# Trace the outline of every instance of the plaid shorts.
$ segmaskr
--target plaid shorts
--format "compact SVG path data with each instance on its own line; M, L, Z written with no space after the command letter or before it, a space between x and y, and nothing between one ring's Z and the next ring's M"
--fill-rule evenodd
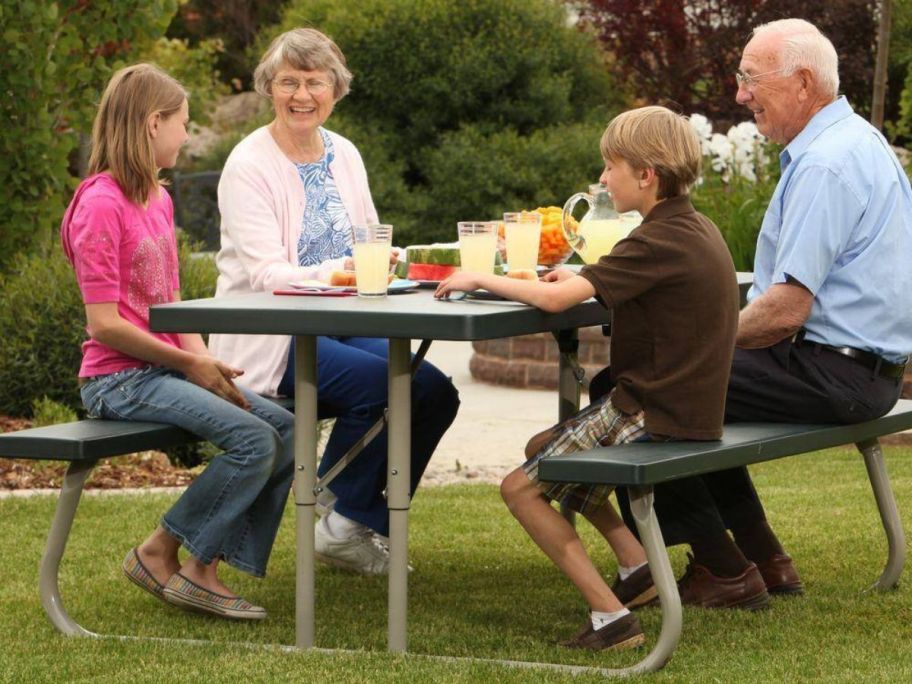
M593 511L607 504L609 497L615 485L601 484L585 485L581 484L544 482L538 479L538 462L547 456L568 454L601 446L612 446L630 442L651 440L651 436L645 429L645 416L642 410L634 414L623 413L612 404L613 391L554 427L554 436L532 457L522 466L524 471L548 499L557 501L571 509L583 514Z

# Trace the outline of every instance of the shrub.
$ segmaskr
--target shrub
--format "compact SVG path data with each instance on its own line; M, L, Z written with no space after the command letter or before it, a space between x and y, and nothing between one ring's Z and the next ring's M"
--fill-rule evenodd
M549 149L562 156L557 127L597 120L604 123L623 101L593 37L569 25L565 8L553 0L468 0L456 4L447 0L364 0L358 3L339 3L332 0L290 0L280 25L260 36L260 52L279 31L310 24L333 37L343 51L355 76L350 94L339 105L328 126L350 137L364 156L380 218L394 224L397 244L453 237L453 222L469 216L495 215L514 205L531 206L539 195L562 197L571 183L561 179L566 174L586 173L548 163L543 171L523 168L522 175L542 178L545 185L534 186L527 181L506 179L500 169L509 162L511 170L524 166L522 162L505 158L511 149L524 153L535 143L530 140L554 142ZM498 199L480 189L492 182L485 170L496 166L497 180L511 195ZM443 149L460 156L460 163L447 163ZM494 153L483 146L468 151L473 143L497 145ZM597 136L588 142L597 160ZM566 134L571 147L576 144L572 127ZM451 183L469 192L452 190ZM574 164L581 157L573 151Z
M68 0L59 2L26 1L0 4L3 48L0 76L0 92L4 94L0 108L4 128L0 143L0 156L5 161L0 167L0 271L17 252L38 247L47 249L53 241L53 230L62 215L66 200L75 183L68 170L69 156L78 147L80 133L89 132L100 90L113 69L163 33L176 9L178 0Z
M692 200L695 208L713 220L719 228L731 253L737 270L752 271L757 238L763 218L779 177L778 157L773 146L769 145L759 133L754 122L744 122L730 128L726 135L712 132L712 125L703 115L695 114L690 116L690 122L700 137L704 156L702 182L692 190Z
M36 398L43 397L79 413L84 413L78 391L77 376L81 360L81 345L85 338L85 311L72 268L60 248L56 246L45 255L21 255L15 259L9 273L0 279L4 295L0 300L0 376L0 413L16 416L30 416L34 409L33 403ZM178 250L181 263L182 298L189 299L213 295L216 271L211 257L193 255L185 239Z
M45 396L43 396L39 399L35 399L32 403L32 412L35 427L40 427L76 421L78 418L76 412L69 407L54 401Z
M588 184L597 182L603 166L599 150L599 141L604 125L600 123L580 123L541 129L525 137L511 129L487 135L474 125L444 135L438 148L429 153L425 166L429 186L433 188L433 199L424 209L421 236L406 234L413 241L455 241L457 220L487 220L501 217L504 211L534 208L538 206L561 205L574 193L586 189Z

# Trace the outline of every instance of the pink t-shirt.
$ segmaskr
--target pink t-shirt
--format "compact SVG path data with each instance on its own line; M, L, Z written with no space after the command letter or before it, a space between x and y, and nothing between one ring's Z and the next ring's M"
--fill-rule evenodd
M179 290L178 263L171 197L164 190L144 208L131 203L111 176L103 173L85 179L78 188L65 214L61 228L61 239L67 256L73 265L85 304L116 302L121 318L166 343L180 348L179 335L149 332L149 309L151 305L174 301L173 292ZM82 345L83 357L79 377L88 377L149 366L148 362L121 353L91 338Z

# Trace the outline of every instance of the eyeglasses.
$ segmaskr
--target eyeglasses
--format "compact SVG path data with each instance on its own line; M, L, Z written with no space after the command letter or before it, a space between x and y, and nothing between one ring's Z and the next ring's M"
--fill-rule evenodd
M781 68L776 70L766 72L754 75L746 74L740 71L735 72L735 77L739 87L743 87L748 90L751 90L759 84L758 78L781 72L785 69Z
M282 78L280 79L273 79L273 84L283 93L289 95L295 94L302 85L309 94L313 96L318 96L324 93L334 85L330 82L318 80L309 80L304 82L291 78Z

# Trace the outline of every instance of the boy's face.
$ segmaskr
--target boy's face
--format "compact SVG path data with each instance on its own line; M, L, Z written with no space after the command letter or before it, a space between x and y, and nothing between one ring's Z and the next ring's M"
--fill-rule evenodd
M643 192L640 186L640 174L623 159L610 159L605 159L605 168L599 180L611 194L615 209L619 213L635 210L639 211L643 201Z

